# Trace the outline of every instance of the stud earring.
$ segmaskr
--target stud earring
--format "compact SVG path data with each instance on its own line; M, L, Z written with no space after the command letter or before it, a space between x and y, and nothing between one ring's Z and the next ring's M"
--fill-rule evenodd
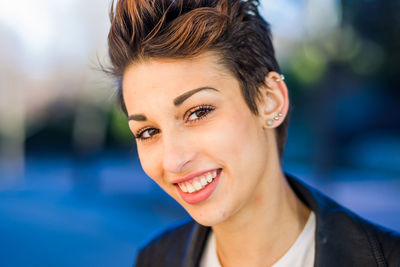
M283 113L279 112L277 115L277 116L274 117L274 120L279 120L282 116L283 118Z
M282 74L281 73L280 78L277 78L276 81L277 82L285 80L285 76Z
M283 113L281 112L279 112L276 116L272 117L274 118L272 119L267 120L267 124L268 126L272 126L274 122L274 120L277 121L282 117L283 117Z
M270 120L267 120L267 124L268 126L272 126L274 122L272 119L268 119Z
M274 120L277 121L282 117L283 117L283 113L281 112L279 112L275 117L274 115L273 119L269 119L265 122L268 124L266 125L270 127L271 126L274 124Z

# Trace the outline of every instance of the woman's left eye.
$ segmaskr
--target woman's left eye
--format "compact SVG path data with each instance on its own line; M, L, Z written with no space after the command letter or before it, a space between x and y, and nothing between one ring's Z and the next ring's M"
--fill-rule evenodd
M188 111L189 115L186 120L187 121L189 122L198 120L206 117L209 113L215 109L213 106L200 106L193 109Z

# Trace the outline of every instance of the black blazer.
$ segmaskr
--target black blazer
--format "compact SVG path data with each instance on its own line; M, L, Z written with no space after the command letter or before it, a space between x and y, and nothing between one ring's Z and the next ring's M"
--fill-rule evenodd
M300 199L313 210L316 216L316 232L315 267L336 267L340 266L351 267L370 267L374 266L385 267L400 267L400 234L372 223L360 217L351 211L340 205L320 192L293 177L287 175L288 182ZM199 265L203 249L207 240L207 236L211 228L203 226L190 219L168 229L156 237L140 250L136 262L136 266L156 267L160 266L173 267L194 267Z

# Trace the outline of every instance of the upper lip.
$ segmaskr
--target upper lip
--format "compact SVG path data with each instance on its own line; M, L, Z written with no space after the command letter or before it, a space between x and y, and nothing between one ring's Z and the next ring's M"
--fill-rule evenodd
M203 171L199 171L199 172L192 173L184 177L176 179L172 181L173 184L177 184L182 182L187 181L194 178L195 177L202 175L206 173L214 171L220 169L218 168L214 169L212 169Z

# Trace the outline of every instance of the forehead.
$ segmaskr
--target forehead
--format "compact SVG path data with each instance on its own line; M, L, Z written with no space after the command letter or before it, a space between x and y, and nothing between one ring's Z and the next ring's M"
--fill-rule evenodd
M135 103L135 106L140 105L141 102L147 101L149 97L153 98L156 94L158 98L169 97L194 88L204 86L211 86L211 84L230 77L230 74L225 67L218 63L218 57L215 53L207 52L193 58L177 59L150 59L133 64L126 69L123 76L122 86L124 95L124 99L129 110L130 103Z

